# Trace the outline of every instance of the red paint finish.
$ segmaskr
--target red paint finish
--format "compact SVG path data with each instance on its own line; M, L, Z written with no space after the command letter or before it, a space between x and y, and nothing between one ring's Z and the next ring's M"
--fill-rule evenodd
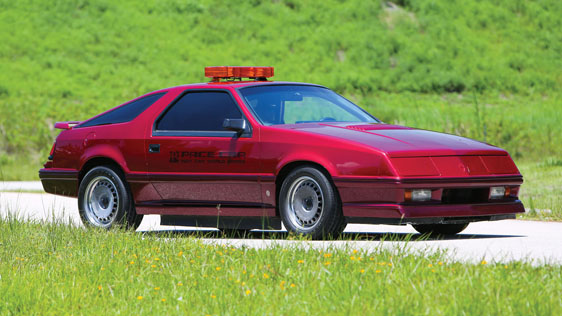
M195 206L189 207L186 212L186 207L170 206L166 207L158 206L137 206L136 211L140 214L149 214L172 215L181 215L204 216L237 216L260 217L271 217L275 216L275 208L252 208L230 207L213 207Z
M206 200L261 202L260 190L258 181L259 165L259 155L257 137L247 138L207 137L167 137L149 136L147 144L160 144L160 153L147 153L147 162L150 180L163 199ZM208 175L213 173L216 177L209 179L198 179L196 175ZM237 153L244 153L244 157L237 157ZM237 175L243 175L248 177L235 178Z
M166 94L130 122L88 127L73 126L69 122L57 123L63 130L57 138L53 158L39 173L45 190L50 193L76 196L81 178L91 166L110 163L122 170L129 185L139 213L154 214L208 216L249 216L276 217L276 194L282 181L278 176L293 167L306 164L321 168L330 176L340 196L345 216L363 218L397 218L464 217L521 213L524 209L517 197L523 178L506 151L490 145L458 136L394 125L355 123L309 123L266 126L259 123L240 96L238 89L247 86L279 84L294 84L254 81L239 82L218 82L179 86L153 92ZM153 131L155 122L168 105L190 89L224 90L230 93L251 127L251 134L242 137L224 136L163 136ZM417 188L432 189L432 201L425 204L404 203L404 191ZM477 199L492 186L509 186L511 195L500 201L483 201ZM159 145L159 152L150 152L150 145ZM447 203L440 201L447 194L453 202Z
M57 122L54 124L54 128L59 129L67 130L71 128L71 127L80 123L82 122L78 121L67 121L65 122Z
M509 202L505 203L473 204L451 205L420 205L420 206L392 204L352 204L344 205L347 217L376 218L402 218L405 222L409 219L440 217L463 217L512 214L524 212L524 206L519 202Z
M410 157L406 158L393 158L392 162L397 171L400 175L405 177L418 176L436 176L440 174L430 157Z

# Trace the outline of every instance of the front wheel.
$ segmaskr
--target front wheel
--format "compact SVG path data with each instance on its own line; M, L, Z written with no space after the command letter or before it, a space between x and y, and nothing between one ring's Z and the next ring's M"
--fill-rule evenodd
M412 225L415 230L422 234L443 235L454 235L459 233L463 231L468 225L468 223L462 223L460 224L426 224Z
M280 192L279 199L280 213L283 222L288 231L318 239L334 236L341 234L346 226L345 218L343 217L341 205L338 194L329 180L324 173L313 167L306 166L295 169L284 179Z
M120 171L110 166L98 166L88 171L80 183L78 199L78 204L80 216L82 221L86 227L95 227L108 229L117 226L124 226L128 228L136 229L141 223L143 215L136 214L133 200L127 185Z

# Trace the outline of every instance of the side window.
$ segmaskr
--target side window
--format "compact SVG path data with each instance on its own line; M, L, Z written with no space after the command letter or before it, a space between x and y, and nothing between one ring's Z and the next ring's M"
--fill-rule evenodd
M167 111L159 120L156 125L156 130L161 131L226 131L222 126L225 119L230 118L241 119L242 115L238 107L230 95L226 92L209 91L211 92L198 91L196 92L189 92L183 96L174 104Z
M120 123L128 122L134 119L164 95L166 93L156 93L129 103L119 107L105 114L95 118L78 126L80 127L86 127L100 125Z

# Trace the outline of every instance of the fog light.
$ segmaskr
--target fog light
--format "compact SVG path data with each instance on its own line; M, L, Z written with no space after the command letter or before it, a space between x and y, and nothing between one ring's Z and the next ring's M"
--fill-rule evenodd
M405 192L405 199L408 201L413 201L418 202L427 201L431 200L431 190L427 189L416 189L414 190L409 190Z
M500 199L504 197L506 192L506 191L505 187L501 186L499 187L491 187L490 190L490 199Z

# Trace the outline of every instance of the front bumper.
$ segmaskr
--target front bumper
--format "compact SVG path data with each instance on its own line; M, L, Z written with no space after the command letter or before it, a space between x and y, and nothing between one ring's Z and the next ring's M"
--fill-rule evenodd
M507 216L512 219L515 214L524 212L524 206L517 198L516 194L500 200L489 200L487 196L483 197L462 199L458 201L452 200L442 200L443 191L464 190L479 192L493 186L509 186L517 193L523 181L521 175L510 175L508 176L448 178L433 177L429 178L406 179L356 178L338 178L334 179L341 197L344 216L348 218L348 222L369 222L374 223L387 221L397 223L420 223L426 219L432 222L441 222L445 219L454 218L463 218L465 222L473 220L486 220L503 219ZM419 188L431 189L436 199L428 202L405 202L404 195L406 190Z
M469 222L487 220L514 219L516 213L522 213L525 211L522 202L517 200L512 202L500 203L470 204L466 204L456 205L452 204L442 205L421 205L417 206L392 204L344 204L344 214L350 223L366 223L411 224L440 223Z

